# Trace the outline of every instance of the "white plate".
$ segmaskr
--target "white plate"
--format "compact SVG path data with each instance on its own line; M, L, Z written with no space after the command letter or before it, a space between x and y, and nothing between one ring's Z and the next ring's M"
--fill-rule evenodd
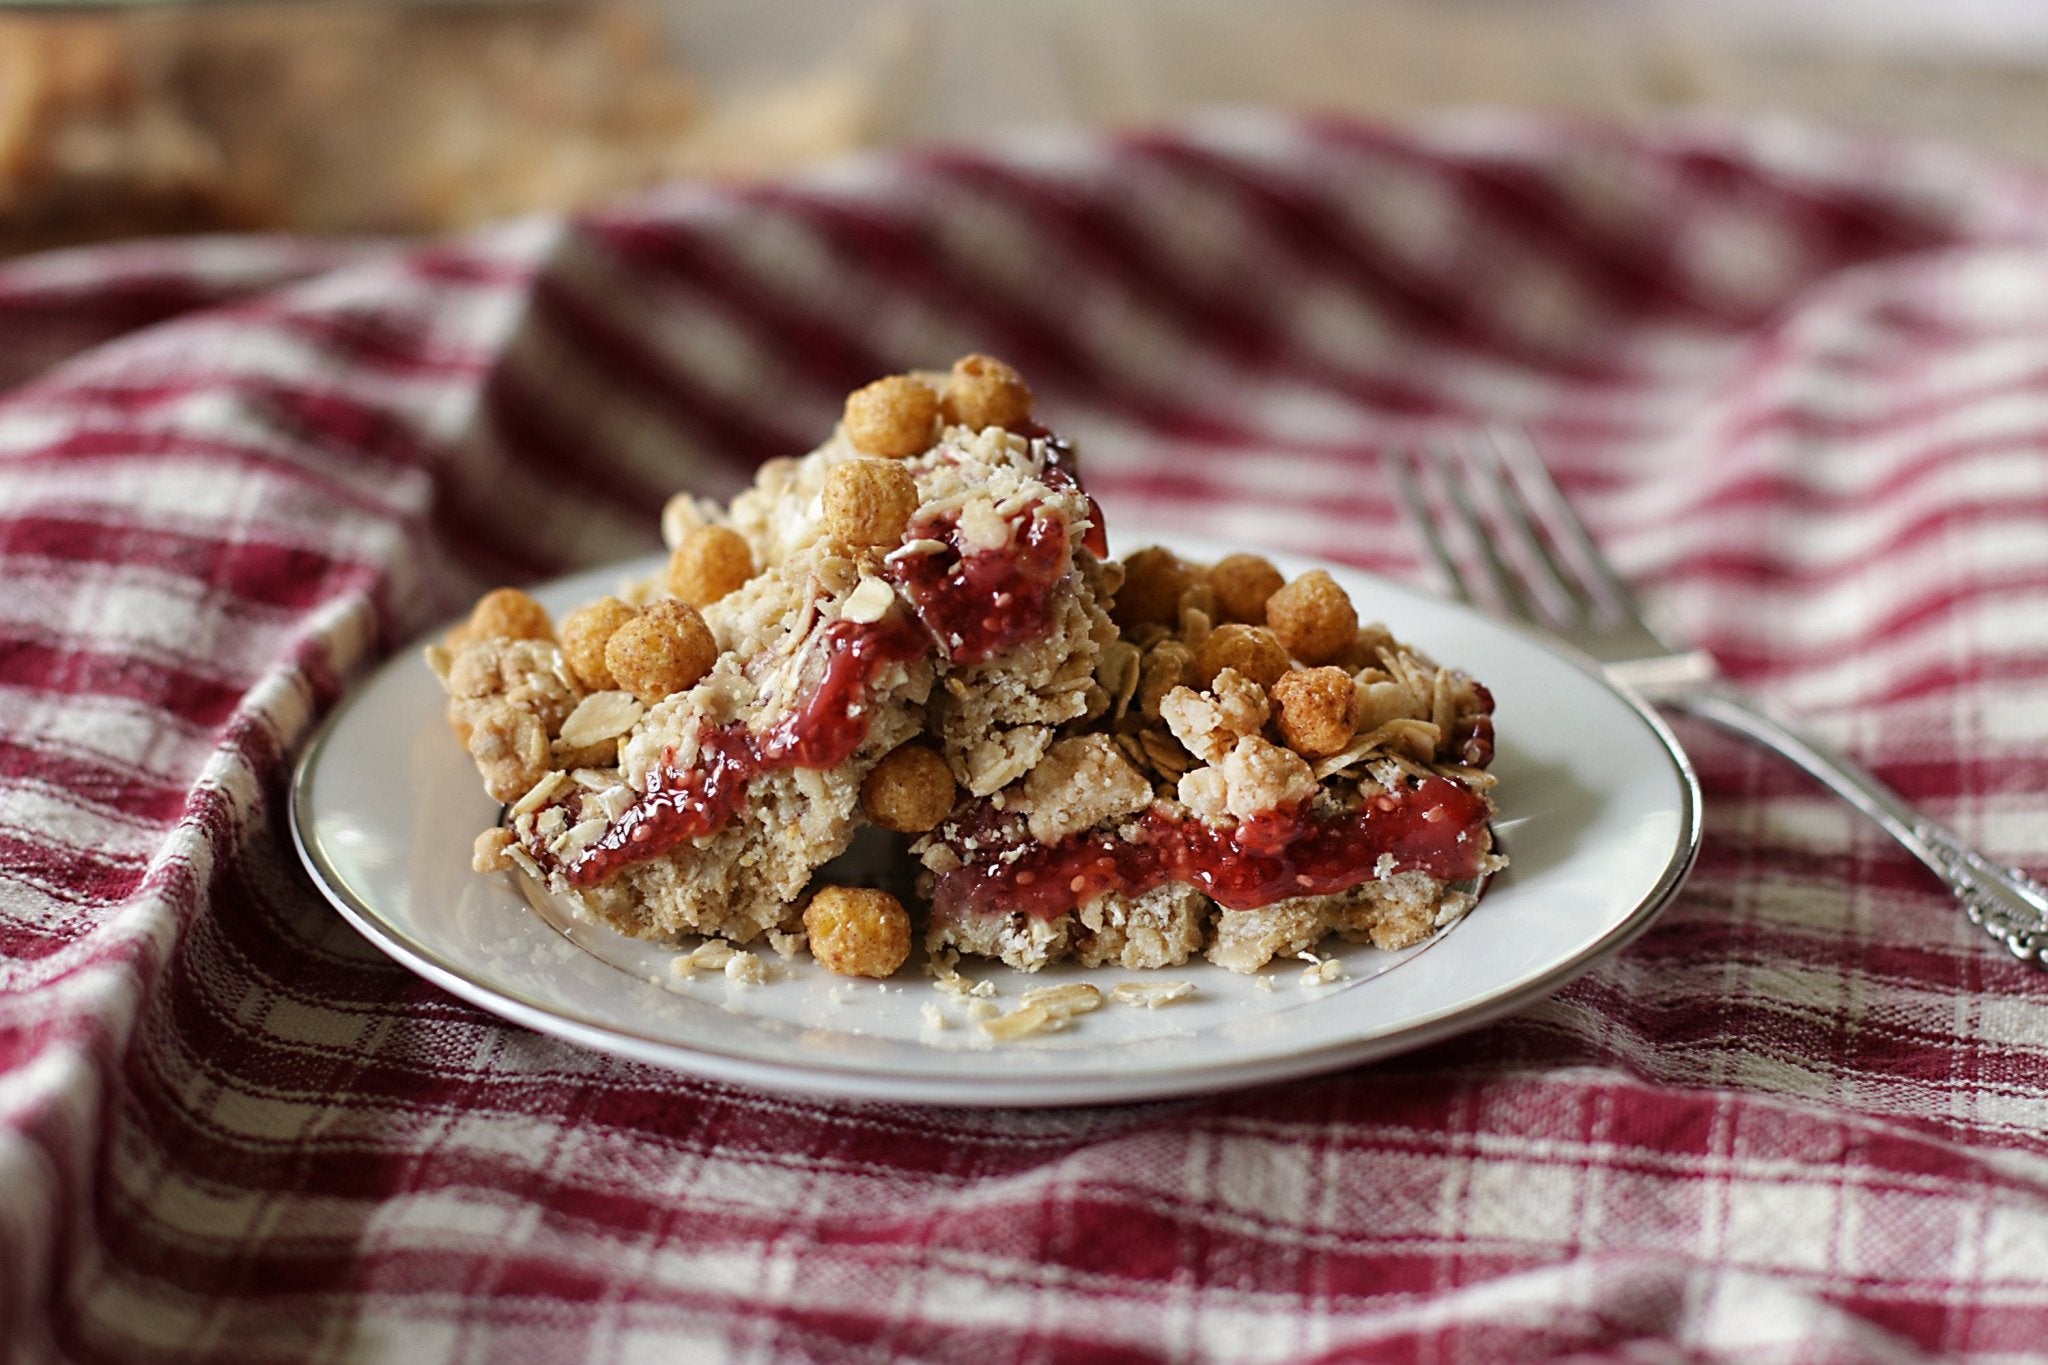
M1433 1042L1545 997L1641 931L1680 885L1698 851L1698 785L1678 743L1647 708L1533 636L1374 575L1333 568L1365 616L1489 685L1497 699L1499 836L1512 861L1464 921L1420 947L1395 955L1356 945L1335 948L1347 975L1333 985L1303 986L1300 962L1279 963L1253 978L1198 962L1159 974L1057 967L1030 977L996 964L966 963L968 975L993 982L1006 1009L1024 989L1065 979L1193 981L1195 997L1153 1011L1109 1004L1062 1032L996 1045L922 974L921 953L890 983L856 982L768 955L776 979L751 988L712 973L681 979L667 969L673 953L579 923L556 928L529 908L515 879L470 871L471 840L499 814L443 720L441 692L416 650L406 649L339 706L301 760L292 789L292 827L302 857L322 891L371 942L422 976L502 1017L583 1045L721 1080L827 1096L983 1106L1087 1104L1210 1092L1323 1072ZM653 561L584 573L536 590L557 615L653 568ZM1213 561L1226 551L1190 540L1169 541L1188 557ZM933 1027L922 1006L940 1007L948 1026ZM1310 565L1274 556L1290 576Z

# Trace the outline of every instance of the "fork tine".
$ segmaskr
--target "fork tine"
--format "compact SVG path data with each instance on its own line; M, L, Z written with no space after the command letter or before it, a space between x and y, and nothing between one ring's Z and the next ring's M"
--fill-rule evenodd
M1501 542L1474 497L1473 485L1491 482L1483 476L1476 477L1470 459L1460 451L1458 442L1444 443L1432 440L1429 444L1432 468L1470 550L1470 558L1483 575L1495 606L1510 615L1537 621L1546 617L1541 601L1527 589L1523 576L1501 554Z
M1592 599L1592 603L1614 617L1633 617L1641 615L1632 594L1619 578L1574 511L1526 435L1496 426L1487 428L1488 443L1528 513L1577 562L1567 565L1555 555L1543 556L1554 574L1569 568L1582 596Z
M1389 465L1396 491L1405 509L1410 527L1418 533L1443 582L1453 595L1466 602L1475 602L1475 596L1443 537L1419 482L1418 456L1413 448L1405 448L1394 453Z
M1466 443L1467 458L1485 469L1476 481L1523 567L1522 578L1531 596L1545 602L1551 622L1564 627L1598 615L1605 604L1598 583L1590 584L1575 565L1560 557L1546 538L1547 511L1533 507L1515 479L1503 447L1504 435L1498 428L1488 428L1483 439Z
M1537 620L1540 611L1515 570L1498 555L1487 523L1467 486L1473 478L1453 446L1433 439L1419 446L1405 446L1391 459L1390 468L1413 531L1419 536L1445 585L1458 599L1503 614Z
M1545 627L1563 641L1606 665L1612 675L1647 691L1675 697L1712 679L1717 671L1710 654L1670 642L1643 613L1602 556L1525 439L1496 430L1486 440L1461 437L1405 447L1390 464L1413 530L1421 537L1454 593L1475 605Z

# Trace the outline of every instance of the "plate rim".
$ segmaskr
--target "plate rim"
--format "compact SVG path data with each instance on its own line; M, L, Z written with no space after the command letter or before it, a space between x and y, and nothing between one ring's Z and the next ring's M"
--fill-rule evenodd
M1047 1108L1159 1100L1289 1081L1410 1051L1493 1022L1554 994L1601 960L1639 938L1681 888L1698 860L1703 837L1703 801L1696 769L1671 728L1636 691L1607 677L1596 662L1545 632L1355 565L1330 566L1428 598L1434 605L1470 614L1556 657L1626 706L1655 736L1679 788L1679 836L1658 878L1623 918L1587 945L1534 977L1420 1016L1378 1033L1337 1039L1299 1051L1224 1063L1108 1072L1071 1070L1042 1075L992 1073L971 1081L864 1063L795 1064L701 1043L684 1043L597 1020L486 981L393 924L360 898L327 857L313 829L310 789L336 730L379 680L414 661L410 654L433 630L409 641L359 679L317 727L293 767L287 794L287 819L295 851L317 889L356 931L401 966L495 1016L577 1045L716 1081L814 1097L976 1108ZM548 581L625 568L653 556L587 567ZM1160 541L1190 544L1203 537L1161 532ZM1266 550L1278 559L1302 559L1292 552Z

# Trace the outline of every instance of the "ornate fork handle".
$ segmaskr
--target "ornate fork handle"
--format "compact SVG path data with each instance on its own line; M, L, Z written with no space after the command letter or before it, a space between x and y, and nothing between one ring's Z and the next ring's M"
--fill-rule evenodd
M1865 770L1795 728L1762 711L1751 700L1720 684L1697 690L1674 689L1651 699L1680 708L1758 741L1789 758L1845 800L1878 823L1947 883L1971 920L2023 961L2048 966L2048 889L2017 868L2000 866L1964 844L1954 835L1917 812Z

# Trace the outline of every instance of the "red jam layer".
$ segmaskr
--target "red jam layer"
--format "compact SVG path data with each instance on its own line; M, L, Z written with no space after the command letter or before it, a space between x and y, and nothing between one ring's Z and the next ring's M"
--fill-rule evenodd
M739 722L703 731L698 759L689 769L677 769L669 759L654 773L647 791L565 870L571 885L588 886L602 882L630 863L660 856L684 842L717 833L744 810L747 784L757 775L786 768L826 769L846 760L866 738L869 724L868 706L876 679L887 666L919 657L929 645L923 631L897 617L869 625L840 620L824 627L825 672L802 705L758 737Z
M1026 914L1053 918L1110 891L1134 897L1173 881L1191 884L1230 910L1256 909L1291 897L1345 892L1377 876L1381 858L1391 855L1393 872L1420 870L1447 882L1479 875L1486 849L1487 803L1477 793L1445 778L1431 775L1414 789L1376 796L1349 813L1323 819L1310 815L1306 801L1224 827L1165 815L1156 808L1139 817L1137 836L1128 841L1106 834L1078 834L1051 846L1032 844L1018 820L985 806L948 826L946 844L971 861L934 879L933 908L942 915ZM1008 862L1001 856L1021 845L1027 851Z
M1089 525L1083 537L1083 546L1099 559L1108 559L1109 553L1105 523L1099 506L1082 484L1078 454L1070 442L1040 428L1032 435L1043 441L1044 459L1040 479L1050 488L1077 491L1087 500Z
M890 563L887 569L946 658L955 664L973 665L1049 633L1053 592L1070 565L1066 520L1032 505L1016 523L1011 544L1001 549L962 552L957 515L949 513L914 523L908 537L945 542L947 551L909 556Z
M1490 764L1495 752L1495 734L1492 716L1495 703L1490 691L1474 681L1471 685L1476 694L1478 703L1473 714L1461 720L1455 728L1452 737L1452 750L1465 765L1482 769Z

